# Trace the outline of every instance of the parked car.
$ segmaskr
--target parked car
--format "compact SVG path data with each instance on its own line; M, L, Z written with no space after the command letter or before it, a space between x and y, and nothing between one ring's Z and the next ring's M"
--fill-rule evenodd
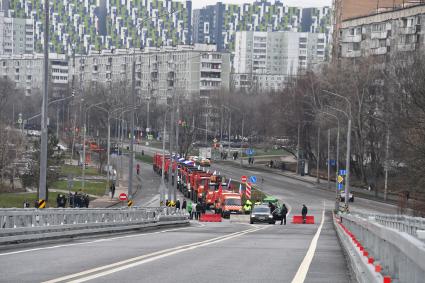
M253 224L256 222L261 222L265 223L274 224L276 220L274 219L272 214L268 205L262 204L258 205L255 205L252 210L250 216L250 223Z

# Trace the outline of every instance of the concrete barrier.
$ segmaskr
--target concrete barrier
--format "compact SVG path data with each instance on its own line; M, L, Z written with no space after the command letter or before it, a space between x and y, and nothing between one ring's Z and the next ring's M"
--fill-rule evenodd
M347 215L341 215L341 220L343 224L362 245L365 253L380 263L383 274L391 278L397 282L422 283L425 277L425 246L423 242L415 237L405 232L399 231L396 229L384 226L374 221L374 217L364 218L359 216Z
M242 215L244 214L240 215L232 214L230 216L230 222L243 223L249 223L250 221L250 215Z

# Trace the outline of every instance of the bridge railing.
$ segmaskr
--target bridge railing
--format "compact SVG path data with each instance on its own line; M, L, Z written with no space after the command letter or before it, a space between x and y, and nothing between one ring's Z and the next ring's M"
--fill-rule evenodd
M358 215L342 214L341 219L342 223L353 233L358 240L375 260L382 266L383 274L389 274L394 281L399 282L406 282L417 283L422 282L425 277L425 244L417 238L416 234L423 226L423 221L420 219L412 219L408 217L384 215Z
M50 238L71 237L78 235L124 231L169 225L189 224L188 213L168 207L148 208L132 207L134 208L100 209L78 209L68 208L60 209L56 208L48 209L0 209L0 245L14 242L31 241Z

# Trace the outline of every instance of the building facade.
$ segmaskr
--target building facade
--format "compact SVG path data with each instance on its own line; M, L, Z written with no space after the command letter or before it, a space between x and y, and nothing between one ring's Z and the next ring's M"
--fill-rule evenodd
M0 11L0 56L5 55L32 54L34 51L34 34L32 21L27 19L8 17L4 12Z
M81 78L83 84L95 82L105 84L124 83L131 86L132 80L131 67L135 60L135 86L139 96L156 100L160 103L164 103L175 94L187 98L196 98L207 99L212 93L223 89L228 91L230 82L230 54L216 51L216 47L212 45L199 45L189 46L184 45L176 47L147 48L143 51L126 50L104 51L83 56L75 55L75 63L70 64L72 72L75 76L78 85Z
M25 93L28 97L37 90L41 91L43 86L43 61L44 59L43 54L24 54L22 55L0 56L0 77L7 78L14 82L15 82L17 88L23 89ZM62 54L49 54L49 61L50 83L53 92L52 96L62 96L64 90L68 89L68 62L66 56Z
M326 34L320 33L277 32L261 32L245 31L236 33L236 43L235 54L233 64L232 87L239 89L258 91L276 91L284 87L291 78L325 61L327 46Z
M218 3L215 5L210 5L198 10L194 10L193 15L193 41L196 43L204 43L217 44L219 50L235 51L236 32L241 31L288 31L303 32L324 33L329 37L331 30L331 11L329 7L313 8L307 8L291 7L285 6L283 2L278 0L273 2L271 1L261 0L253 3L240 5Z
M377 14L358 18L344 21L342 23L339 35L339 58L356 58L372 56L386 57L394 55L401 52L412 52L418 50L423 50L425 46L425 6L423 4L402 9L384 12Z

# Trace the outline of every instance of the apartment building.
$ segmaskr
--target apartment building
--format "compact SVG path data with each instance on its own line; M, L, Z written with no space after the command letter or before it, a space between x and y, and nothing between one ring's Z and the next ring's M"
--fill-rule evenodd
M131 86L132 80L131 69L135 60L135 84L136 90L140 96L155 99L160 103L164 103L168 98L178 94L182 97L191 98L199 97L206 99L214 92L224 89L229 89L230 65L230 54L217 51L215 45L198 44L194 45L180 45L175 47L147 48L142 51L128 49L124 50L107 50L82 56L75 55L75 63L70 64L78 85L81 77L83 84L95 82L104 84L123 83Z
M23 55L0 56L0 77L7 78L16 83L16 87L24 90L27 96L31 95L34 91L39 90L41 91L43 86L43 54L21 54ZM66 56L62 54L49 54L49 61L50 83L53 92L52 96L61 96L63 91L68 88L68 62Z
M394 55L400 52L411 52L424 49L425 41L424 42L425 18L425 5L422 4L401 9L388 11L373 15L343 21L341 27L339 35L339 58L357 58L371 56L378 56L385 57Z
M326 34L316 33L280 32L260 32L245 31L236 33L236 42L235 55L233 63L232 86L236 89L270 91L276 91L284 87L290 78L304 72L310 68L325 61L327 45Z
M16 18L10 17L2 11L0 11L0 55L32 54L34 51L34 33L32 21L28 19Z

